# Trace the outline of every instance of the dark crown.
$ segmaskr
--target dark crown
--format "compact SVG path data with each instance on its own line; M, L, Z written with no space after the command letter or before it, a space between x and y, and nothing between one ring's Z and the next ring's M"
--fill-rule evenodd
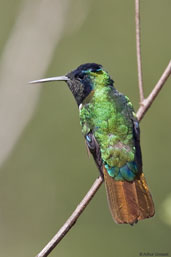
M68 74L69 76L70 78L71 76L76 78L81 76L84 72L89 71L94 72L98 71L102 69L102 65L94 63L85 63L87 64L83 64L78 67L76 67L78 68L74 70Z

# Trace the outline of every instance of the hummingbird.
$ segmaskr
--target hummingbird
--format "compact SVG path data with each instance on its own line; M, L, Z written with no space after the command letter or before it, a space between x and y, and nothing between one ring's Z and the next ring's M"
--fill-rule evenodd
M152 217L155 212L152 197L145 179L142 167L142 157L140 143L140 130L138 121L131 102L128 97L119 92L114 86L114 82L102 65L94 63L87 63L81 65L64 76L54 77L31 81L30 83L41 83L53 81L65 81L72 93L77 103L79 112L81 129L86 142L87 148L92 155L101 175L104 178L109 208L114 221L119 224L133 224L143 219Z

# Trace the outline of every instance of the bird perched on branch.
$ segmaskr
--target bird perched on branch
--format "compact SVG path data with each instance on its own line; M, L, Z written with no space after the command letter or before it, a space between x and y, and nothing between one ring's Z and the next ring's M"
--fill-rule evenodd
M72 93L76 101L79 108L80 122L83 134L85 138L87 146L93 157L103 179L104 177L110 210L113 218L116 223L121 223L133 224L139 221L154 215L154 204L146 182L142 168L142 161L140 143L140 133L138 121L132 105L128 97L118 92L114 85L113 81L101 65L94 63L86 63L64 76L31 81L31 83L40 83L52 81L65 81Z

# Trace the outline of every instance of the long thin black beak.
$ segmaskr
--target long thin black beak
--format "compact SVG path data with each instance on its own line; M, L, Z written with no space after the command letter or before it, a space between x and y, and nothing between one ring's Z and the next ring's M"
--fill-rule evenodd
M46 82L59 81L67 81L70 79L66 76L61 76L57 77L45 78L43 79L35 80L28 82L31 84L42 83Z

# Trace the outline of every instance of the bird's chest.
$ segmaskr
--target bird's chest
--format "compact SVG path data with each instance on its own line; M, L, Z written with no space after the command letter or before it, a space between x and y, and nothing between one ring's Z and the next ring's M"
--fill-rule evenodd
M111 166L122 166L127 160L131 160L134 158L134 154L132 152L134 144L133 139L133 135L132 130L133 132L132 124L131 120L127 118L126 111L124 105L118 105L113 99L111 100L108 96L100 94L95 100L97 101L92 101L84 105L80 106L80 118L82 129L83 134L86 135L91 131L94 135L100 147L101 152L103 160L104 160Z
M93 131L93 133L99 132L100 133L105 133L110 132L111 128L115 127L116 125L117 120L116 113L116 109L114 101L112 101L104 90L102 90L98 92L95 92L90 102L82 104L81 104L79 108L80 112L80 117L81 125L83 129L83 134L85 134L89 132L89 130Z
M99 137L103 135L109 135L113 134L122 135L128 133L127 129L129 121L126 119L125 114L125 110L124 105L118 103L114 97L111 97L110 93L108 90L104 89L105 90L100 90L95 92L91 100L91 101L81 104L79 108L80 112L80 119L83 132L84 135L88 133L90 130L98 137Z

